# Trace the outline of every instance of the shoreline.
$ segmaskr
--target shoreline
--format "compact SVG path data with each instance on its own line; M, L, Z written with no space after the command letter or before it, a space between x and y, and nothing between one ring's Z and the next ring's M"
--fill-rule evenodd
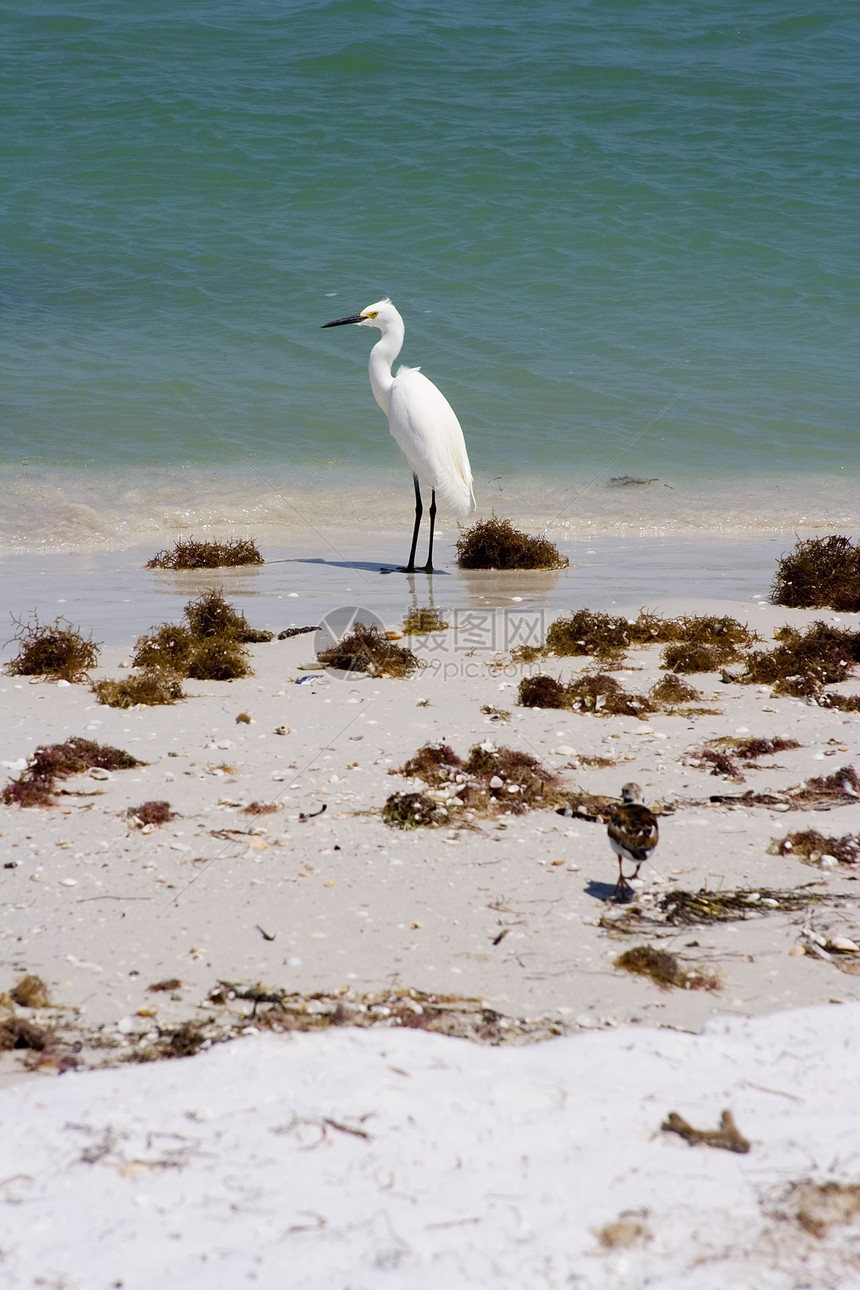
M181 572L145 569L145 563L158 549L149 543L118 550L18 555L0 559L0 603L6 607L8 636L0 646L0 661L14 654L13 619L28 618L35 611L44 624L62 616L106 647L131 649L137 637L159 622L178 619L187 601L214 586L237 603L253 626L275 631L318 623L328 612L349 604L364 607L395 627L410 609L429 603L450 612L492 612L507 606L510 613L531 613L543 624L574 606L635 615L643 607L672 616L685 612L708 612L696 607L710 602L734 606L718 612L757 616L767 607L777 562L796 542L795 534L783 533L759 537L657 538L603 537L557 543L571 567L558 571L463 571L456 566L455 533L446 525L437 532L435 575L403 575L395 570L404 557L408 533L373 535L325 530L312 543L284 545L283 535L269 528L258 540L267 562L260 566ZM234 536L222 530L209 536Z
M372 539L385 544L411 532L413 502L408 471L394 459L381 468L333 463L323 468L248 460L233 467L131 468L125 472L83 468L7 467L0 469L4 506L0 522L0 556L108 551L152 544L153 552L181 536L250 536L275 546L328 547ZM702 540L745 538L755 541L786 532L797 536L860 531L856 486L847 469L832 475L654 478L645 461L609 467L595 474L565 464L555 476L477 472L475 482L479 518L495 513L530 532L544 532L558 544L604 538ZM439 526L456 538L457 524L443 511Z

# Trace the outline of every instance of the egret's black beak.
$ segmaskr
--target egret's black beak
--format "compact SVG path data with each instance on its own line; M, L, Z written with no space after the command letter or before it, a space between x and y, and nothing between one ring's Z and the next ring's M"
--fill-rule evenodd
M359 313L348 317L344 317L322 325L322 328L334 327L343 325L360 323L363 319L363 315Z

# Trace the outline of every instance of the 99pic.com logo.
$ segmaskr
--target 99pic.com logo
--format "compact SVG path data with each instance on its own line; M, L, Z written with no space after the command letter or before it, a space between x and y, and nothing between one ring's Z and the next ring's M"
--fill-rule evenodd
M384 637L386 629L382 619L372 610L359 606L342 606L330 611L322 618L314 636L314 648L329 675L338 679L363 680L370 676L369 666L372 661L373 637L378 631Z

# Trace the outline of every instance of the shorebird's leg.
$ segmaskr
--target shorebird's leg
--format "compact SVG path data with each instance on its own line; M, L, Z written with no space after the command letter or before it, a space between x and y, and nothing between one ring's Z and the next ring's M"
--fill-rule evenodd
M617 902L623 893L630 890L629 885L623 873L623 863L619 858L619 876L615 887L612 892L612 896Z
M433 573L432 555L436 515L437 509L434 489L431 493L431 504L429 510L430 531L428 557L426 565L424 567L424 571L428 573Z
M417 475L413 475L415 498L415 519L411 547L407 565L399 571L412 573L416 570L414 562L421 520L423 513L423 505L421 497L419 483Z

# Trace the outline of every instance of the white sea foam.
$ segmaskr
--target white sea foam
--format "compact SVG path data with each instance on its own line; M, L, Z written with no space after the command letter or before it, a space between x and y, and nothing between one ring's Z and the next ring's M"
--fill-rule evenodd
M307 546L317 540L324 555L322 531L365 538L368 558L373 559L377 535L395 539L410 528L413 502L408 475L398 467L383 471L333 469L241 469L155 469L119 473L48 470L8 471L3 482L4 503L0 517L0 554L122 549L143 542L164 546L180 536L252 536L271 528L280 541ZM764 487L757 481L739 480L687 485L666 479L639 482L503 475L476 480L479 518L495 514L558 541L615 536L736 537L788 533L855 532L860 526L860 507L851 480L820 478L792 479ZM455 524L443 513L440 518L453 529Z

